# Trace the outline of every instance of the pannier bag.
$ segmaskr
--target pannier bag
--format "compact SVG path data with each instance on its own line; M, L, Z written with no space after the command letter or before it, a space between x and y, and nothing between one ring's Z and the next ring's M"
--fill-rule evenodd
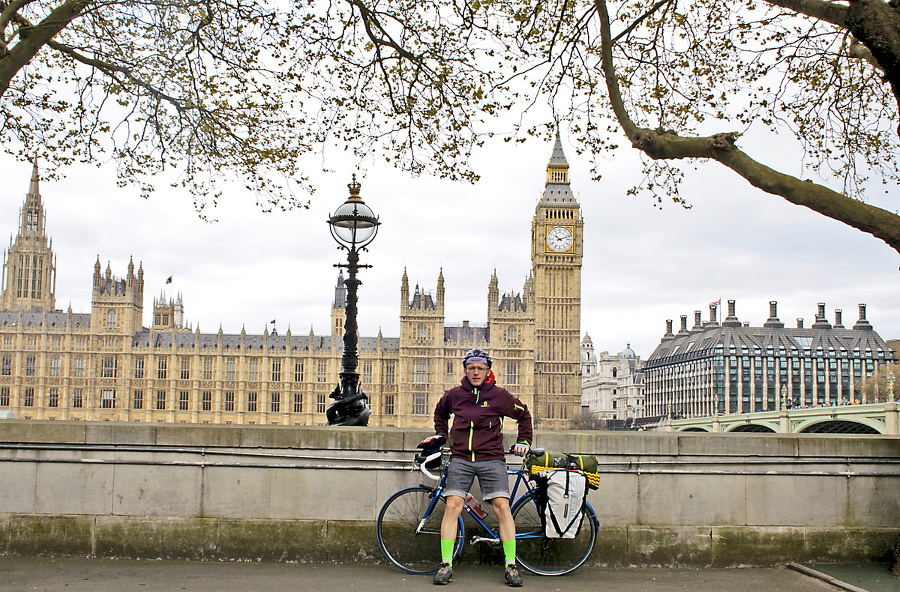
M535 453L531 451L525 463L529 474L533 476L552 469L568 466L569 469L577 469L585 472L588 480L588 489L599 489L600 477L597 472L599 464L597 457L590 455L572 455L547 452Z
M587 495L587 478L581 470L559 470L550 471L546 481L546 504L543 517L545 536L549 538L575 538L581 527L584 506Z
M597 458L592 455L578 455L564 454L549 452L543 452L539 454L531 453L526 462L528 467L535 466L554 468L561 468L565 467L578 469L587 473L597 473L599 464Z

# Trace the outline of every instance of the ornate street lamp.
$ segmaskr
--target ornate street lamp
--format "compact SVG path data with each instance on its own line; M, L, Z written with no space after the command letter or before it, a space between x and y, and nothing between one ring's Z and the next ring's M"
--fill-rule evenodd
M380 224L378 218L359 196L360 186L354 173L352 182L348 185L351 195L333 214L328 221L331 233L341 248L348 251L347 264L335 264L335 268L348 268L348 277L343 281L347 289L346 318L343 337L344 345L339 384L329 397L335 400L325 410L329 425L366 426L372 410L367 403L368 398L359 386L357 319L357 288L362 282L356 278L358 268L370 268L371 265L359 264L359 255L374 239Z

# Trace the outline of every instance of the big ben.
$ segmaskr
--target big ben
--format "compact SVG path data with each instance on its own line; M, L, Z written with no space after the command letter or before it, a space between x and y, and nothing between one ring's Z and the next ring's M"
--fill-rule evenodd
M583 223L580 207L572 192L569 181L569 168L558 134L548 167L545 190L536 208L532 224L532 268L535 298L535 377L534 414L537 424L544 429L568 428L579 415L581 404L580 351L580 331L581 269L583 253Z

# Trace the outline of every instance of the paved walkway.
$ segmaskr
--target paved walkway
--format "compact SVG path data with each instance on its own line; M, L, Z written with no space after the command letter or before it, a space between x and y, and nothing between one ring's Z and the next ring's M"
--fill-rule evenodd
M153 561L59 558L25 558L0 556L0 592L182 592L295 592L316 591L365 592L395 592L443 590L447 592L483 592L506 590L500 567L463 565L458 567L454 581L446 588L436 588L429 577L411 576L385 565L342 565ZM583 568L568 576L555 578L525 574L525 590L555 592L582 590L587 592L837 592L840 588L785 567L773 568L699 569L636 568L614 569Z

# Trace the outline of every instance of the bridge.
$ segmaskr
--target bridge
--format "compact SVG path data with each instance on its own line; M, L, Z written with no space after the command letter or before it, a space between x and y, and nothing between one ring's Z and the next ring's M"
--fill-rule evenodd
M898 405L896 401L882 403L786 409L771 411L720 415L670 420L662 428L668 431L683 432L704 432L735 433L744 432L794 434L804 433L811 434L845 434L898 435Z

